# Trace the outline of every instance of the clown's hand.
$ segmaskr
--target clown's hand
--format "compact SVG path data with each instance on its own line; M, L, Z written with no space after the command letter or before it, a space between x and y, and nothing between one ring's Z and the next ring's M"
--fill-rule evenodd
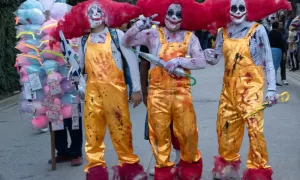
M276 91L268 91L267 95L266 96L266 101L268 101L270 107L271 106L272 106L276 104L277 102L277 96Z
M173 74L174 70L178 67L180 66L179 59L177 58L176 58L169 60L165 65L165 69L167 70L169 74Z
M207 63L211 65L216 65L218 62L219 61L218 58L216 58L215 50L213 49L205 49L204 51L204 55Z
M156 21L153 21L153 19L159 15L155 14L151 16L146 18L147 17L141 16L139 17L139 21L136 22L136 26L142 31L142 30L149 29L154 25L159 25L160 23Z
M71 65L71 69L69 73L70 73L71 76L80 76L81 71L79 66L78 57L77 53L72 49L68 41L69 40L66 40L62 31L59 31L60 41L60 45L62 53L64 56L66 61Z

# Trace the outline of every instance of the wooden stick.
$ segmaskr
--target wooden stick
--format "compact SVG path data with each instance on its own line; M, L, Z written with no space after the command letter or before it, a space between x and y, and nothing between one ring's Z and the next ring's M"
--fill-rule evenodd
M52 165L52 169L53 171L56 170L56 164L55 149L55 133L52 129L52 124L53 123L49 122L50 131L51 139L51 153Z

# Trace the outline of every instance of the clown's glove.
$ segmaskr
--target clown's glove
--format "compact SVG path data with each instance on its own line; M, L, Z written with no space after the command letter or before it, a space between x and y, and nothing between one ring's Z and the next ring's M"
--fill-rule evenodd
M216 54L214 49L205 49L204 51L204 55L207 63L211 65L216 65L219 61Z
M275 93L277 92L275 91L268 91L266 96L266 100L268 103L269 107L273 106L273 105L277 104L277 99L278 101L279 95Z
M161 24L157 21L153 21L153 19L159 15L155 14L151 16L146 18L147 17L142 16L142 14L139 18L139 22L138 20L135 24L141 31L146 29L150 29L153 25L157 25Z

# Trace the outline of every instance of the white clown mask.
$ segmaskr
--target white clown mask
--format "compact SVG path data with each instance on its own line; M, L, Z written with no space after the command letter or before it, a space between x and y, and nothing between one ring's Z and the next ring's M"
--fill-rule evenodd
M230 15L231 20L235 25L239 25L245 21L246 19L247 12L246 5L244 0L231 0Z
M177 4L171 4L168 9L165 20L165 24L168 30L172 31L176 31L180 29L181 24L182 20L182 9L181 5Z
M95 4L90 5L88 9L88 12L87 13L90 25L91 28L95 28L101 26L104 22L104 14L99 4L95 3Z

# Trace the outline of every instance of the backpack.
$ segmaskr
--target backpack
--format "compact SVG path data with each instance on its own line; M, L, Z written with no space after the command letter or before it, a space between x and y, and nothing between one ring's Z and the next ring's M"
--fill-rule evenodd
M123 70L126 83L127 82L128 82L125 75L125 69L130 67L128 65L128 64L120 48L119 40L118 35L116 29L109 28L109 32L112 38L113 42L117 48L121 55L121 56L123 63ZM81 46L84 51L84 49L85 45L88 38L90 34L91 33L88 33L86 34L82 37ZM83 74L87 74L85 72L85 67L83 70Z

